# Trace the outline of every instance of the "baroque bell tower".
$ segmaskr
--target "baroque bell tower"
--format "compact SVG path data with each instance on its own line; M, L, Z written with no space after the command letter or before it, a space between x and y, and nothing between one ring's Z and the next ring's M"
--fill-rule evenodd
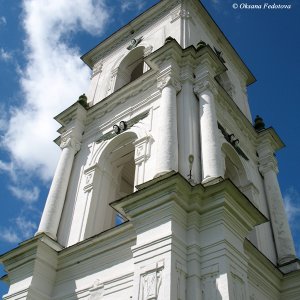
M55 141L62 150L36 236L0 258L7 270L10 289L4 299L46 299L203 300L232 299L241 300L300 299L300 268L284 209L282 197L277 177L278 169L274 153L285 146L273 128L266 128L261 118L257 116L253 125L247 97L247 86L255 82L255 78L201 4L196 0L162 0L84 55L82 59L92 70L90 89L71 106L55 118L61 125L58 137Z

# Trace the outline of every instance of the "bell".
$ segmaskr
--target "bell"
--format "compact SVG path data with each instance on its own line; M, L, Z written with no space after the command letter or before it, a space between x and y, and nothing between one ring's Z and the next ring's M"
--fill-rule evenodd
M258 115L257 115L254 122L254 127L257 132L261 131L265 129L265 124L262 118Z
M87 98L85 94L83 94L79 96L78 101L83 107L88 108Z
M202 39L197 45L197 50L199 50L207 46L207 45Z
M174 40L174 38L173 38L170 36L165 39L165 44Z

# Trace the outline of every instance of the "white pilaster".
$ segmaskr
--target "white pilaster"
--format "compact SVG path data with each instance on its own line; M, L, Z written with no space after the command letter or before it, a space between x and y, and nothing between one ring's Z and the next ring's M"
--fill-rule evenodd
M94 103L96 102L96 98L97 92L99 85L102 72L103 62L104 61L100 60L94 65L93 69L89 91L87 95L88 97L89 103Z
M283 200L280 189L277 176L278 170L276 158L274 156L273 150L271 144L267 141L265 141L259 145L257 149L259 156L260 171L264 178L264 185L269 208L271 221L275 242L278 258L278 264L281 265L293 261L296 257L295 250L292 237L284 207Z
M195 84L194 91L198 95L199 101L200 127L201 153L202 159L201 158L202 166L202 182L205 183L216 178L224 176L224 172L223 168L221 147L220 145L215 104L215 97L216 89L213 83L213 79L208 76L200 80Z
M193 154L194 160L192 165L191 180L195 183L200 183L201 178L200 159L200 137L198 119L199 121L198 102L193 92L193 67L187 63L186 63L181 72L182 89L180 94L178 96L178 131L179 157L178 161L179 167L179 171L184 178L188 178L190 171L189 156Z
M158 79L158 87L161 91L160 110L160 130L158 138L157 148L156 177L173 170L178 171L178 147L177 124L177 106L176 95L181 87L179 81L170 75L166 75Z
M145 168L147 160L150 158L150 154L152 138L150 136L146 136L134 142L135 148L135 175L134 186L134 190L136 190L136 186L141 184L144 183L145 179Z

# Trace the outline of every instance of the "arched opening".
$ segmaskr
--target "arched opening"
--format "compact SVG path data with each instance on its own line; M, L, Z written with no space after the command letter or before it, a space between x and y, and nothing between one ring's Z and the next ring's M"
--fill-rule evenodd
M94 185L93 196L88 214L88 218L84 238L87 238L111 228L123 222L122 217L116 214L109 204L118 199L134 192L135 180L135 163L134 159L135 147L133 143L137 138L136 134L131 132L126 132L114 138L105 148L98 162L99 168L99 174Z
M218 82L233 99L235 93L234 88L227 73L228 72L223 72L225 73L219 74L220 75L216 76L216 79Z
M144 61L140 61L136 67L135 67L131 73L130 83L131 82L135 80L140 77L143 73L144 69Z
M227 178L231 180L236 186L240 188L249 183L247 177L244 166L243 165L240 158L231 145L224 143L222 146L222 150L224 155L225 161L225 165L224 176L225 180Z
M134 49L122 60L118 68L118 69L115 86L114 90L116 91L125 85L135 80L141 76L144 72L146 69L146 65L144 61L144 50L145 48L141 46Z
M225 167L224 178L230 179L240 190L240 191L244 193L252 203L256 203L250 190L248 189L250 182L248 179L246 172L240 157L235 151L232 146L225 142L222 146L222 150L225 157ZM258 241L256 228L254 228L247 237L254 245L258 246Z
M225 159L225 172L224 177L225 179L228 178L238 187L241 185L240 182L239 171L238 166L237 166L232 162L228 156L226 156Z

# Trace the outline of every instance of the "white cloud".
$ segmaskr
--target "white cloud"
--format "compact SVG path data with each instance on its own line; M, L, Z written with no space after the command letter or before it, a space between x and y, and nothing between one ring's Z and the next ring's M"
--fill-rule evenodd
M283 198L284 198L284 200L285 208L290 225L292 227L298 226L300 231L299 221L300 217L300 209L299 205L300 201L300 194L294 187L290 187L287 191Z
M2 25L6 25L7 23L7 21L5 17L4 16L0 16L0 27Z
M90 72L79 58L80 54L77 48L69 46L67 42L70 35L81 30L86 31L94 35L101 34L108 17L108 13L103 1L85 0L46 0L42 1L28 0L23 2L24 16L23 24L26 35L25 44L27 65L20 74L20 81L24 102L21 106L11 109L11 118L8 125L8 129L1 143L9 152L14 162L14 167L20 168L27 171L36 171L44 180L48 180L52 175L59 155L58 147L51 142L56 136L56 130L59 126L52 118L77 100L78 96L87 90Z
M25 218L25 217L21 215L16 218L12 220L13 226L6 227L4 228L0 228L0 240L2 240L9 243L17 243L25 239L27 239L33 236L36 231L37 227L36 223L32 222L32 221Z
M121 8L122 12L125 12L129 10L138 10L138 11L142 10L145 5L145 1L137 0L122 0L121 4Z
M2 130L3 131L7 130L8 116L7 114L5 105L2 103L0 103L0 134Z
M26 204L30 205L37 201L39 196L39 190L37 187L33 187L33 189L23 188L15 186L9 186L8 188L15 197L20 200Z
M27 239L33 236L36 231L37 227L37 225L33 222L29 220L28 220L24 217L20 216L16 218L16 224L18 228L21 233L22 237L22 239Z
M6 61L8 61L12 59L12 57L11 53L10 53L6 51L2 48L0 48L0 60L8 62Z
M15 171L14 164L11 162L5 162L1 160L0 161L0 174L2 170L2 172L4 172L8 173L13 181L16 181L17 179L17 177Z
M0 171L5 171L10 172L13 168L13 164L10 162L8 163L1 160L0 161Z
M299 257L300 255L300 242L299 238L300 234L300 206L299 208L300 200L300 193L296 188L292 187L290 187L283 196L285 207L286 212L293 236L294 239L296 252Z
M6 242L11 243L17 243L21 240L15 231L11 228L3 228L1 229L0 230L0 239Z

